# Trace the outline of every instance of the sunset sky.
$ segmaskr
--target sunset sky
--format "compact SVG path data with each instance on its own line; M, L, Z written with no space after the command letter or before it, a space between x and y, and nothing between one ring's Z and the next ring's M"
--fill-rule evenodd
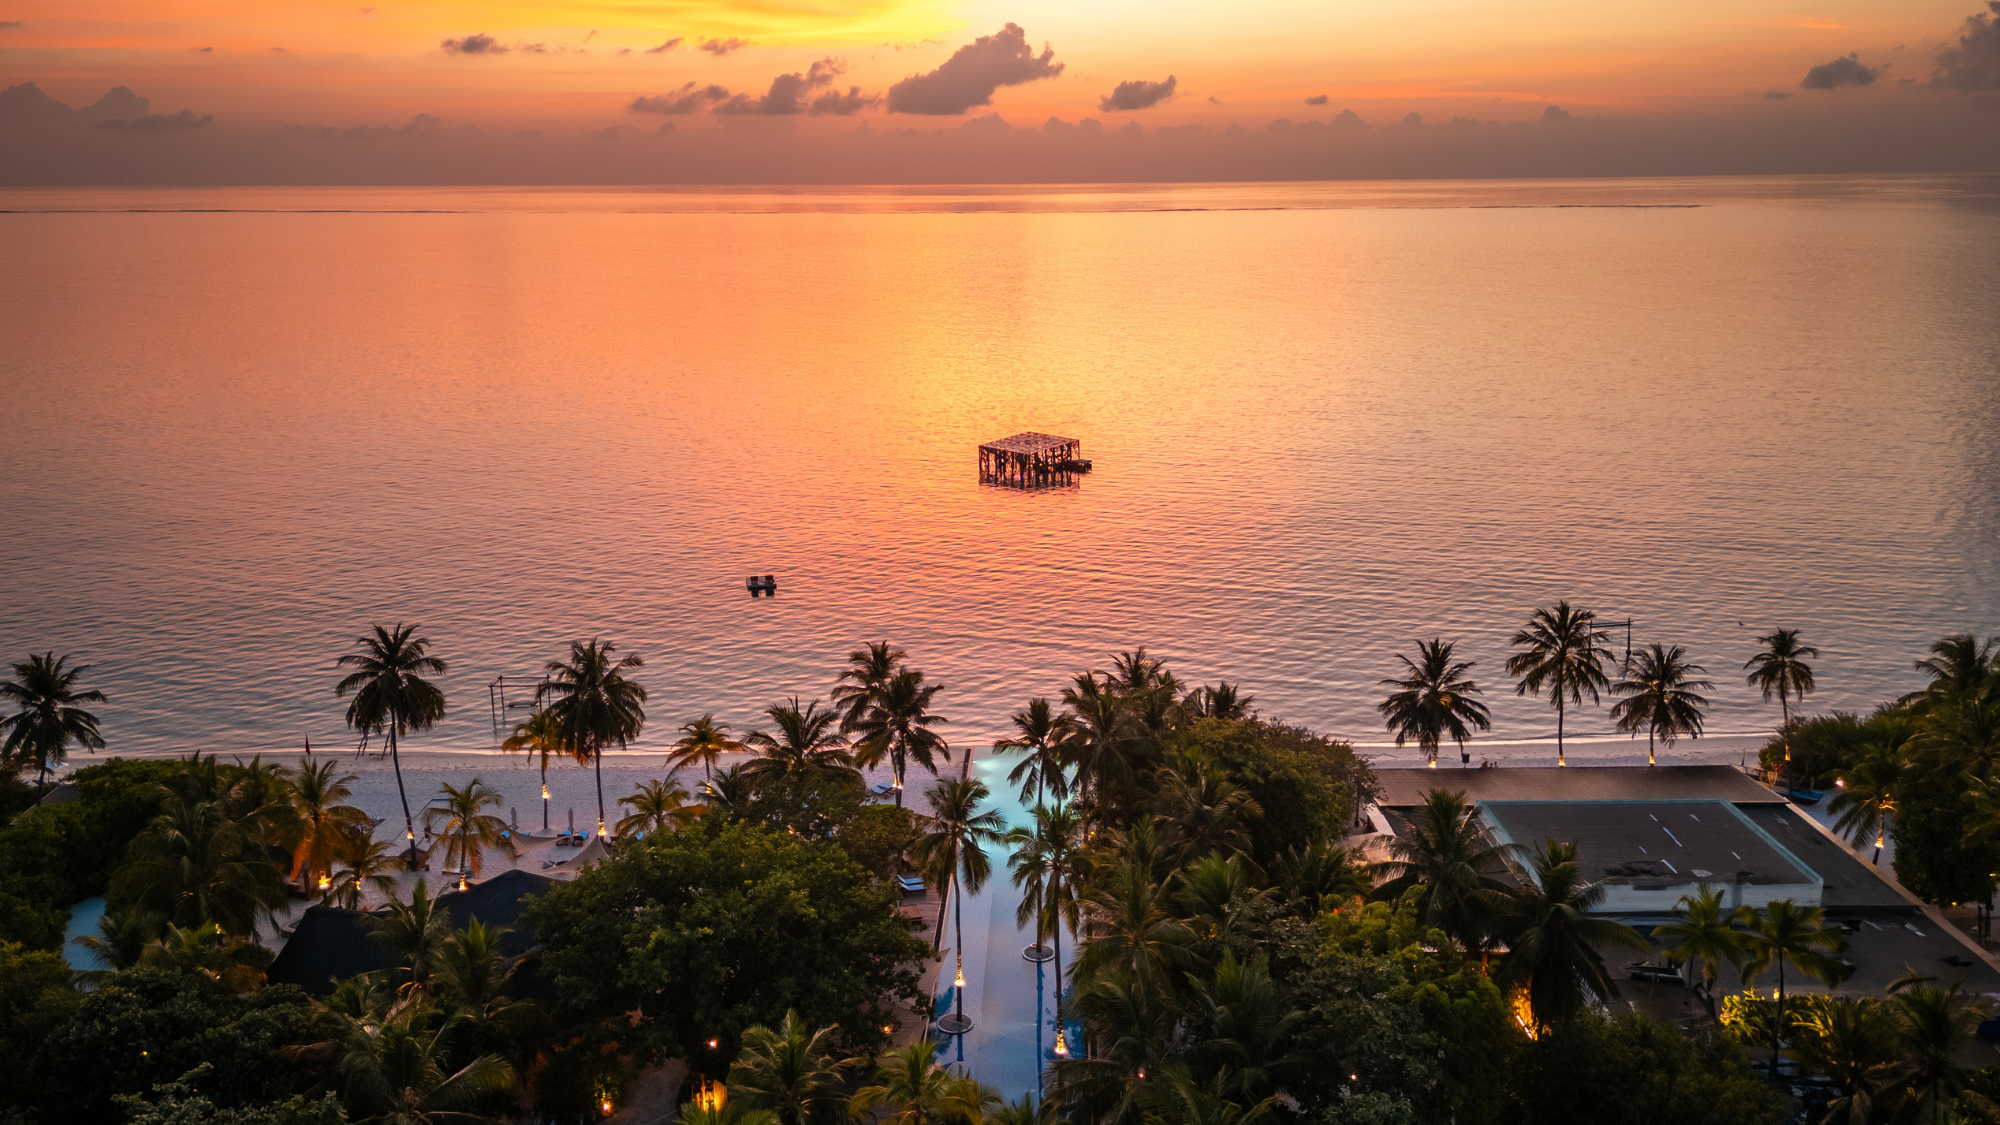
M0 20L0 127L65 120L40 95L81 111L118 86L147 101L115 100L73 120L109 132L230 134L470 127L517 137L678 133L771 127L782 118L786 145L871 130L939 132L992 113L1016 129L1089 119L1150 134L1266 128L1275 119L1383 129L1417 114L1425 125L1589 122L1627 131L1627 150L1668 143L1701 150L1686 129L1715 128L1746 151L1789 129L1838 149L1840 136L1881 139L1904 164L1981 168L2000 132L2000 25L1979 0L1746 0L1331 3L996 0L598 0L586 3L496 2L267 3L262 0L3 0ZM58 146L43 136L25 151L57 153L109 143L103 135ZM1672 141L1639 141L1632 129L1680 130Z

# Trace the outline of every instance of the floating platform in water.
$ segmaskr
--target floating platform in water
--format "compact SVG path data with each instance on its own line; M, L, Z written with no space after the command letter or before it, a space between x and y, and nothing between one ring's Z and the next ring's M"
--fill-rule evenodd
M980 478L982 482L1030 488L1072 483L1075 474L1090 471L1091 463L1079 457L1080 443L1077 439L1034 432L1023 433L981 444L978 448Z
M777 588L776 580L773 575L767 574L762 576L752 575L746 578L746 587L753 598L762 595L776 596Z

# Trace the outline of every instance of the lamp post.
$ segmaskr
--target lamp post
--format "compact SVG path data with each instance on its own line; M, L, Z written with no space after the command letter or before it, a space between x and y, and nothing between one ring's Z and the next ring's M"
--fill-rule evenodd
M541 796L544 807L544 820L543 829L545 833L549 830L549 808L550 794L545 780L541 787Z

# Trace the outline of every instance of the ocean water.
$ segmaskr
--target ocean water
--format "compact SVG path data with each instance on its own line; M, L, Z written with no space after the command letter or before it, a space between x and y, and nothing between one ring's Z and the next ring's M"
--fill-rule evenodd
M1868 178L799 191L226 190L0 191L0 658L53 649L90 665L112 753L347 748L334 661L371 622L417 621L449 663L449 717L409 746L472 753L495 745L498 688L517 702L570 640L598 635L643 658L651 718L638 761L706 711L746 731L774 700L825 695L849 650L888 637L936 680L955 741L988 743L1028 699L1141 644L1189 681L1242 683L1265 715L1380 745L1379 683L1420 637L1457 640L1494 713L1477 757L1551 762L1554 712L1505 681L1506 640L1532 607L1566 597L1631 624L1632 641L1682 644L1712 675L1711 740L1677 748L1675 761L1736 754L1777 718L1741 676L1758 631L1797 626L1821 651L1815 709L1862 709L1918 684L1909 664L1939 634L2000 626L2000 188L1991 178ZM1026 429L1076 436L1098 468L1070 487L1020 493L976 480L975 444ZM1596 708L1571 717L1582 761L1643 757ZM781 592L752 600L743 576L769 572ZM1415 753L1370 745L1385 765Z

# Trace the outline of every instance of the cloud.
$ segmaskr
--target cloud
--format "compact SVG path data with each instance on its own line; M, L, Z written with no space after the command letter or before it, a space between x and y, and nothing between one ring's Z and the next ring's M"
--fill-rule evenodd
M0 21L0 30L10 30L23 28L26 24L21 21Z
M213 53L213 46L202 46L198 47L190 48L190 53Z
M1214 105L1220 105L1224 104L1218 96L1214 95L1209 95L1207 99L1208 103Z
M836 90L830 90L814 98L809 111L814 115L827 115L848 116L879 104L882 100L879 95L863 95L859 86L851 86L848 92L843 94Z
M1350 130L1359 130L1365 128L1365 123L1361 117L1351 109L1344 109L1335 116L1331 124L1335 127Z
M133 120L144 119L150 115L150 100L137 95L127 87L119 86L108 91L95 102L77 111L78 116L86 120L98 122L114 120Z
M1761 96L1767 100L1784 100L1793 96L1787 91L1780 90L1775 88L1765 91Z
M1936 56L1937 68L1930 80L1931 87L1959 92L1974 92L2000 89L2000 19L1994 19L1986 13L1979 13L1967 18L1956 42L1945 45ZM2000 0L1989 0L1988 6L1993 16L2000 16Z
M637 97L627 108L634 112L680 115L698 112L715 103L727 100L731 94L724 86L712 84L698 87L695 82L690 81L675 91L663 95Z
M1134 80L1119 83L1110 94L1100 98L1099 110L1106 112L1144 110L1173 97L1177 84L1176 76L1170 75L1164 82L1153 82L1142 80Z
M686 37L674 37L655 47L645 49L645 53L656 54L667 52L677 47L684 41Z
M1552 104L1545 108L1541 119L1544 123L1557 124L1569 122L1572 118L1571 114L1558 105Z
M1411 129L1420 128L1423 124L1423 119L1419 113L1412 111L1403 118L1400 123L1400 127Z
M983 36L957 50L935 70L907 78L889 87L887 101L889 112L935 115L959 115L974 107L989 105L996 89L1053 77L1063 73L1064 64L1053 61L1053 48L1046 46L1038 57L1028 45L1023 28L1010 22L994 35Z
M750 44L748 40L732 37L727 39L718 39L712 38L702 41L699 45L700 50L719 57L725 56Z
M22 124L66 120L71 112L68 105L51 97L31 81L0 91L0 124Z
M198 117L190 110L184 110L176 114L168 115L150 114L142 118L105 120L98 124L97 128L117 131L152 132L183 131L207 127L213 120L213 115L202 115Z
M715 112L726 114L792 115L805 112L807 108L803 98L814 91L827 88L846 68L845 63L831 58L825 58L812 64L807 72L782 74L774 78L767 93L759 98L740 93L716 105Z
M493 37L484 33L479 33L455 39L446 39L441 42L440 47L448 53L455 53L469 55L488 55L506 53L509 49L501 44Z
M1810 69L1800 84L1805 89L1830 89L1846 86L1864 87L1873 84L1883 68L1868 66L1859 62L1857 53L1850 54Z
M1330 99L1328 95L1323 94L1319 94L1308 97L1304 99L1304 104L1312 106L1321 106L1329 104Z

